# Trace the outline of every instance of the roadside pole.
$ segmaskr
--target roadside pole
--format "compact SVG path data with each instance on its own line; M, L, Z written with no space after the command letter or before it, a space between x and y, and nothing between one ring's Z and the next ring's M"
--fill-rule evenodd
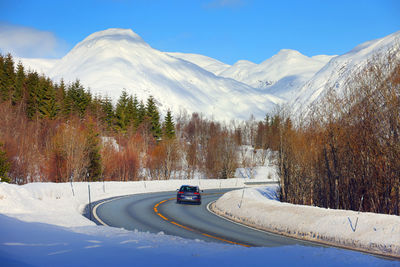
M239 208L241 208L244 196L245 189L245 185L243 188L241 200L239 206Z
M91 198L90 189L90 185L88 182L88 189L89 203L89 216L90 220L92 220L92 216L91 203Z
M90 185L90 181L89 177L90 177L89 173L87 173L88 189L89 206L89 219L92 220L92 215L91 202L91 198Z
M73 185L73 173L70 177L70 183L73 196L75 196Z

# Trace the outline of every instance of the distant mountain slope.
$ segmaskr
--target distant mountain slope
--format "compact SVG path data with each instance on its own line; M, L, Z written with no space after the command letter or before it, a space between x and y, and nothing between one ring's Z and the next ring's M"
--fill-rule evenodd
M205 56L197 54L184 53L172 52L167 52L168 55L185 60L197 65L206 70L213 73L218 76L221 72L225 71L226 69L230 67L231 66L215 59Z
M382 61L388 53L397 56L397 59L400 60L400 31L376 40L369 41L359 45L349 52L340 56L335 57L318 72L297 91L295 97L291 99L288 104L291 108L294 114L306 114L311 105L319 100L332 88L339 92L344 89L345 82L360 71L369 62L373 62L377 60Z
M277 54L261 63L257 64L247 61L239 61L229 68L224 71L220 75L224 77L228 77L242 82L254 87L283 98L287 100L291 99L293 92L297 90L328 62L328 61L335 56L318 56L310 58L294 50L284 49Z
M31 58L16 58L16 62L17 62L21 61L26 69L36 71L42 74L46 74L61 60L57 59L51 59Z

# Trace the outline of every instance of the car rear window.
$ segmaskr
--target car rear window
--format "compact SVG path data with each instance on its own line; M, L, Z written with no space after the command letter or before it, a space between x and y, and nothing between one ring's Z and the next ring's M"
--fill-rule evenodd
M197 187L187 186L182 186L180 189L180 191L187 192L198 192L198 188Z

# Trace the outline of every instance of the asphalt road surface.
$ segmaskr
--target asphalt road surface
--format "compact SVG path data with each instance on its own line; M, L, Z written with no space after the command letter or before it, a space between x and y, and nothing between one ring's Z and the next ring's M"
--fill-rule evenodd
M254 229L229 221L214 214L208 211L207 206L209 203L217 199L225 192L230 190L205 190L202 194L202 205L186 204L176 204L176 192L164 192L132 195L116 198L101 202L94 206L93 211L94 217L98 223L110 226L132 230L136 229L140 231L155 233L163 232L164 234L178 236L188 239L200 239L209 242L218 242L227 243L245 246L260 246L267 247L299 244L300 245L316 245L311 243L261 231Z

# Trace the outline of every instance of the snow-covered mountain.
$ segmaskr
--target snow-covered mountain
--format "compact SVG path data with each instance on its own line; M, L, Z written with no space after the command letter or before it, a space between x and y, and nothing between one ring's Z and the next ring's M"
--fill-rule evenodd
M220 77L186 60L180 59L186 56L175 54L171 55L154 49L139 36L131 30L119 29L110 29L94 33L75 46L69 53L60 60L54 63L52 67L46 70L47 75L56 80L63 78L67 81L78 79L95 94L106 95L116 100L124 89L130 94L136 94L139 99L145 99L151 95L157 100L162 110L170 109L176 114L185 109L189 112L199 112L219 120L246 119L252 114L259 118L263 117L267 111L271 111L275 104L280 103L280 99L266 94L261 95L253 88L236 80ZM196 57L196 62L205 62L204 57ZM216 60L211 60L214 64L218 65Z
M257 64L247 61L240 61L235 64L221 73L220 75L224 77L229 77L247 84L255 88L261 89L265 92L271 93L277 96L285 98L286 100L290 99L291 93L297 89L307 81L329 61L329 60L335 56L319 56L311 58L303 55L299 52L294 50L284 49L277 54L261 63Z
M18 58L17 56L16 61L21 61L26 69L30 71L36 71L42 74L46 74L61 60L59 59L51 59L31 58Z
M382 38L366 42L357 46L349 52L337 57L333 58L295 93L295 95L288 103L292 110L293 114L306 114L312 104L317 103L326 93L328 91L333 88L340 93L344 88L345 82L358 73L365 66L370 62L382 61L389 53L395 56L400 63L400 31L397 32Z
M199 112L218 120L247 119L252 114L258 119L262 119L266 113L274 111L277 105L287 103L291 110L298 114L306 112L311 104L318 100L328 90L334 86L340 89L342 83L378 54L390 50L399 51L400 31L388 36L377 40L365 42L344 55L338 56L323 55L308 57L295 50L284 49L274 56L259 64L241 59L232 66L203 55L165 52L154 49L133 31L126 29L109 29L92 34L74 47L66 56L58 60L34 59L20 59L27 67L39 71L56 80L62 79L71 82L78 78L93 93L111 97L115 102L125 88L129 94L135 94L142 100L151 95L159 102L162 112L171 109L176 115L183 110L190 112Z
M174 57L188 61L195 64L208 71L213 73L218 76L220 73L224 71L230 67L231 66L215 59L203 55L195 54L184 53L172 52L168 52L167 54Z

